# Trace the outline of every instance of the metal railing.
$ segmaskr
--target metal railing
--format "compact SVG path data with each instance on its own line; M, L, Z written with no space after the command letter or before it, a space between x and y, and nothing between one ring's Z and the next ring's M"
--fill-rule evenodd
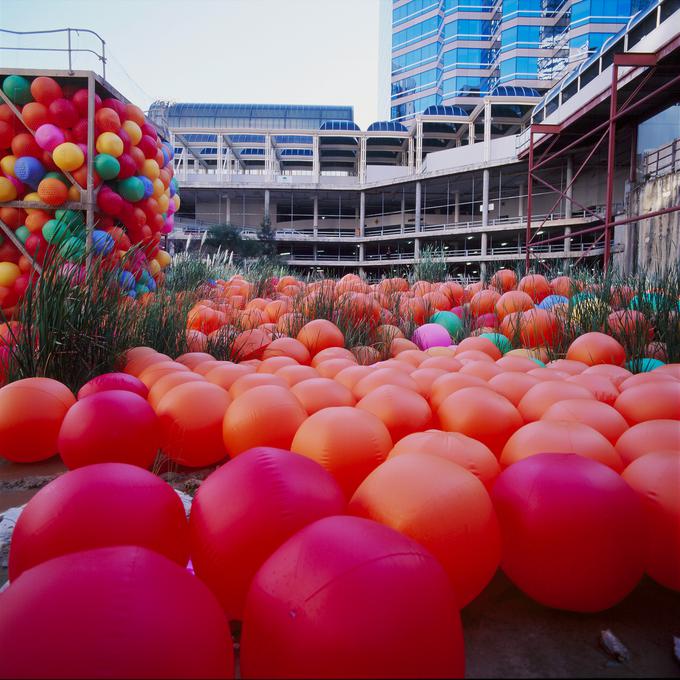
M89 53L94 55L101 62L102 68L102 77L106 80L106 44L103 38L92 29L70 28L36 31L16 31L5 29L0 29L0 33L19 36L44 36L65 33L67 42L65 47L33 47L0 45L0 50L15 51L42 52L56 52L68 54L68 70L73 72L73 59L75 54L82 53ZM72 46L72 33L78 34L83 33L91 34L96 37L101 43L101 54L94 50L85 48L76 48Z
M668 144L648 152L644 154L642 161L640 170L645 179L654 178L674 172L680 171L680 137Z

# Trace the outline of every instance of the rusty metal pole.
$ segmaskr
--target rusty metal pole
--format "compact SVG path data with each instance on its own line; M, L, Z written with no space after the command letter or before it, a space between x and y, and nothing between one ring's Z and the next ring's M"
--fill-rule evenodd
M610 98L610 106L609 129L608 152L606 188L606 207L604 231L604 273L607 274L609 268L610 252L611 248L610 229L613 222L613 190L615 167L616 130L617 98L618 72L618 66L615 62L612 66L612 76Z
M525 254L525 274L529 275L530 263L529 245L531 240L532 201L533 179L534 145L534 135L533 128L530 124L530 135L528 166L527 189L527 203L526 210L527 216L525 242L526 253Z

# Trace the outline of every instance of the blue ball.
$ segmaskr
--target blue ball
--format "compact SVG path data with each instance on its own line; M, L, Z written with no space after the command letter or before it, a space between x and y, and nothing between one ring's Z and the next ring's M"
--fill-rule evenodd
M144 186L144 194L143 198L149 198L153 193L153 185L151 180L145 176L140 175L139 178L142 182Z
M157 290L157 286L156 281L152 278L154 277L150 277L149 280L146 285L151 292L155 292Z
M115 243L112 237L107 232L96 230L93 233L93 249L96 254L107 255L113 250Z
M634 373L643 373L650 372L664 365L664 362L654 358L645 357L643 358L630 360L626 364L626 369Z
M540 302L537 306L538 308L548 310L558 304L564 303L569 304L569 299L563 296L557 295L549 295Z
M46 174L46 170L41 162L36 158L29 156L17 158L14 168L15 177L35 189Z
M119 280L121 287L125 290L134 289L136 282L135 277L129 272L123 269L119 276Z
M126 295L132 298L136 298L137 296L137 290L136 292L135 288L131 288L130 290L126 291Z

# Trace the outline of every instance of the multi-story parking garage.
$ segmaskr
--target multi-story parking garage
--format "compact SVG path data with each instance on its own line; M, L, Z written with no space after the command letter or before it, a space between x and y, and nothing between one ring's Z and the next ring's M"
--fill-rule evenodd
M426 247L438 250L453 274L478 279L490 265L527 261L527 253L537 266L559 264L567 268L583 260L599 267L607 249L622 262L631 263L638 245L635 234L641 220L630 220L629 200L642 178L651 179L646 154L654 151L637 142L639 126L654 125L653 116L677 103L679 0L657 0L543 98L524 88L506 88L481 99L471 112L455 107L432 106L407 124L392 121L376 122L363 132L352 120L324 120L318 127L294 128L278 123L263 125L196 124L173 115L173 105L166 106L166 121L175 140L175 167L184 200L173 238L178 243L214 224L232 224L250 235L268 218L276 232L279 253L289 266L327 271L361 269L372 278L417 261ZM535 156L530 124L535 132L540 155ZM597 140L586 136L587 130L604 130ZM610 110L611 93L620 109ZM679 203L675 196L661 210Z

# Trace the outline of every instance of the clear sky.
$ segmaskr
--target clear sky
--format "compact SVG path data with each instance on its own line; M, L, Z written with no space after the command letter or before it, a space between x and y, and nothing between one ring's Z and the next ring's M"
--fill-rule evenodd
M379 15L389 17L391 0L0 0L0 28L27 31L72 27L93 29L106 40L107 77L125 96L146 108L153 99L214 102L354 105L355 119L362 128L388 116L387 105L389 72L385 62L389 29L380 31ZM39 54L1 50L0 64L4 67L66 68L66 55L44 52ZM66 35L19 38L0 33L0 45L30 47L66 47ZM99 49L96 41L90 35L73 36L73 47ZM73 67L101 69L90 55L80 54Z

